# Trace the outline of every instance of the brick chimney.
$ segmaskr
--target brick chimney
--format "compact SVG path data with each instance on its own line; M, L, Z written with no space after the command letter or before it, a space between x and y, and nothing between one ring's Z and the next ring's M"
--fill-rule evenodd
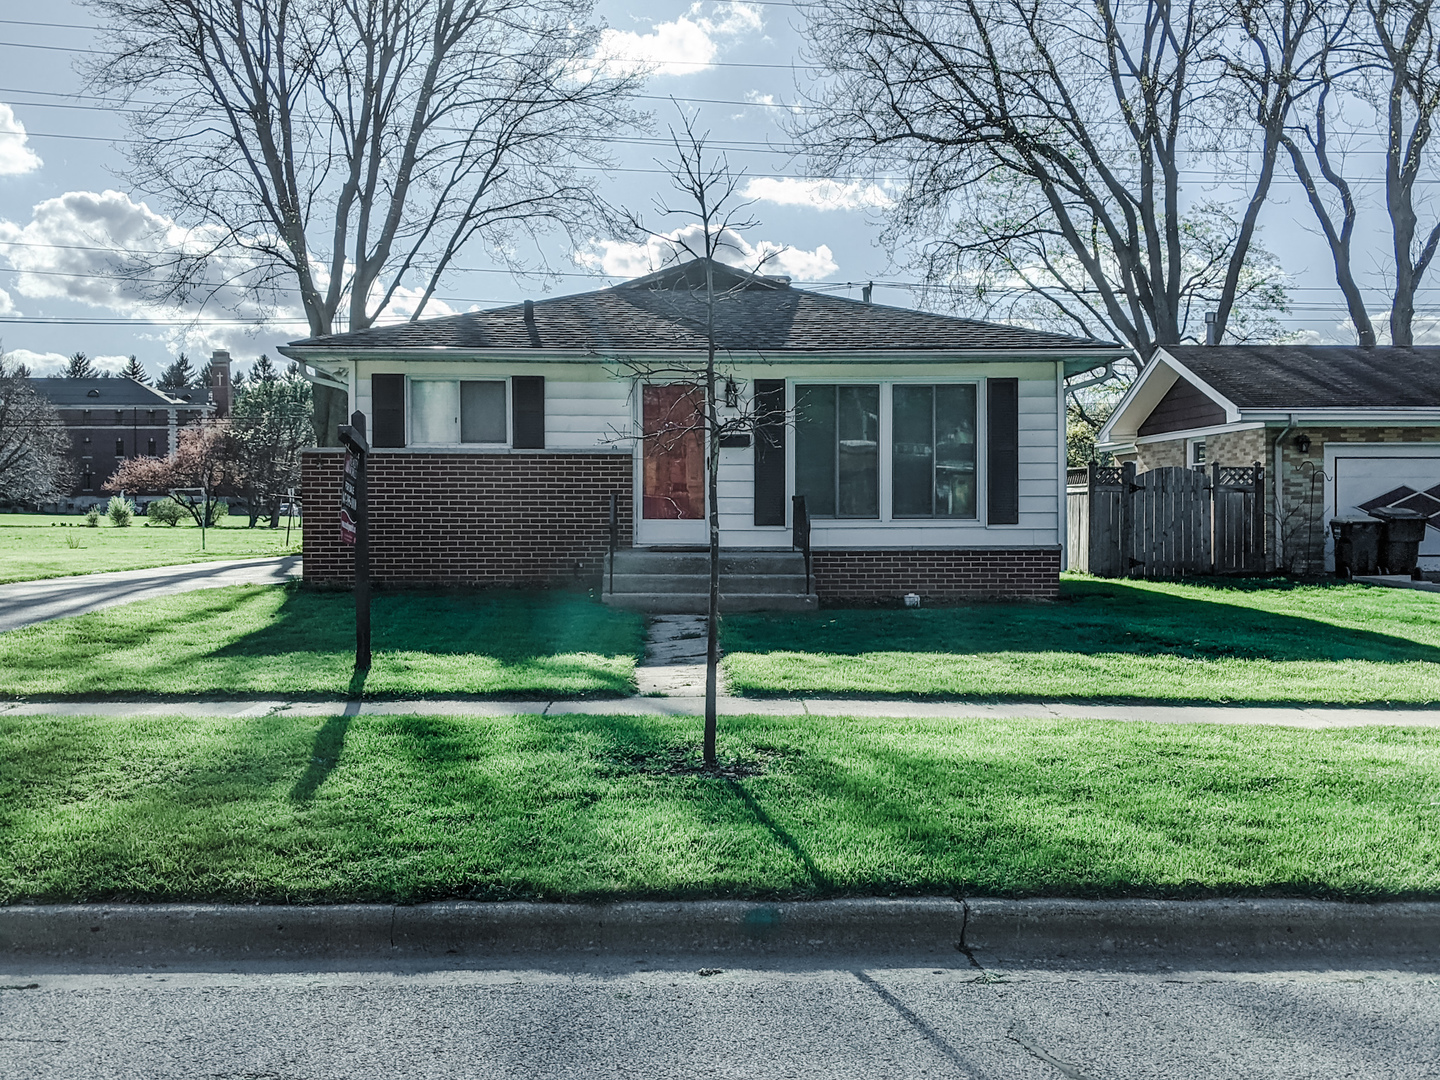
M232 401L231 368L231 357L227 350L216 350L212 353L211 364L211 397L215 407L217 417L226 417L230 414Z

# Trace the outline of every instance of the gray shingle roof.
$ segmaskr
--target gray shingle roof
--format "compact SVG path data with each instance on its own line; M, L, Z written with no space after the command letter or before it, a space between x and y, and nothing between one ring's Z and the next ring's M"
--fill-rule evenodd
M1256 346L1166 346L1164 351L1242 409L1369 408L1440 407L1440 346L1381 346L1366 348L1355 346Z
M208 392L201 390L183 392L193 395L193 402L183 402L154 388L124 377L90 378L41 377L28 380L31 386L58 408L102 409L135 408L157 409L181 404L198 405L208 402Z
M703 271L703 260L696 261L607 289L534 302L530 319L521 305L296 341L291 346L366 349L444 348L487 350L536 348L587 351L611 355L648 350L692 350L705 348L705 302L696 285ZM789 287L787 279L751 276L716 263L717 285L725 297L716 305L717 342L723 350L739 352L969 350L1116 350L1112 343L874 304Z

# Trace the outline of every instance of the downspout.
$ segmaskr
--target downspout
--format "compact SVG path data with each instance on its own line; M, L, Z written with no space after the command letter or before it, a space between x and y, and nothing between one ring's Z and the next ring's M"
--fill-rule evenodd
M1271 483L1274 494L1275 569L1279 570L1283 565L1283 546L1281 524L1283 517L1283 439L1298 426L1294 413L1290 413L1287 425L1277 436L1275 441L1274 462Z

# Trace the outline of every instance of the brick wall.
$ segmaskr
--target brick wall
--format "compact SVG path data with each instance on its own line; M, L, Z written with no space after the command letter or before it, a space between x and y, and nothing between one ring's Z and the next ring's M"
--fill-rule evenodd
M1136 445L1136 459L1138 471L1145 471L1165 467L1182 467L1187 464L1186 439L1176 439Z
M1262 427L1247 430L1214 434L1206 437L1205 455L1207 463L1217 463L1223 466L1248 466L1257 463L1266 465L1267 433Z
M540 452L501 454L391 453L377 451L369 459L371 574L376 584L515 585L561 584L598 576L609 538L608 501L611 492L618 496L621 545L629 546L632 535L632 457L629 453L573 454ZM340 541L338 523L343 452L307 451L302 461L302 497L305 514L304 577L309 582L348 584L353 576L353 549Z
M814 550L813 563L816 593L826 602L897 602L905 593L916 592L924 602L994 597L1057 598L1059 593L1060 549L1056 548L912 550Z

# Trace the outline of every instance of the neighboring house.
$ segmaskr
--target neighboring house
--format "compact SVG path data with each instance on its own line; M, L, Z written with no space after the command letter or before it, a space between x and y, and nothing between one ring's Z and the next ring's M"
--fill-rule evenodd
M175 445L178 429L221 410L229 412L229 355L218 351L214 357L216 377L222 385L169 393L124 377L71 378L59 377L31 378L30 385L56 407L61 420L71 435L75 482L65 501L55 507L70 509L109 499L100 489L125 459L138 456L167 456Z
M913 590L929 600L977 594L1055 596L1064 534L1064 376L1115 360L1125 351L1111 344L871 304L792 288L786 278L751 276L717 264L719 368L739 409L756 401L783 419L760 433L722 441L719 482L722 547L732 553L792 548L792 494L804 494L813 523L814 586L821 598L891 600ZM662 379L636 379L632 365L704 364L703 266L697 261L604 290L492 310L300 341L280 350L317 379L343 387L366 418L371 440L372 574L385 581L487 584L551 583L597 576L609 539L609 497L617 496L621 547L698 549L706 544L703 448L697 438L636 439L685 410L680 393ZM337 529L342 452L320 450L305 455L302 484L307 514L305 573L308 580L346 581L353 567Z
M1145 470L1172 465L1265 465L1273 493L1267 546L1274 565L1299 572L1333 568L1333 542L1327 525L1332 518L1392 505L1422 510L1432 521L1421 550L1424 569L1440 569L1440 347L1244 346L1169 346L1160 348L1119 403L1097 438L1097 447Z

